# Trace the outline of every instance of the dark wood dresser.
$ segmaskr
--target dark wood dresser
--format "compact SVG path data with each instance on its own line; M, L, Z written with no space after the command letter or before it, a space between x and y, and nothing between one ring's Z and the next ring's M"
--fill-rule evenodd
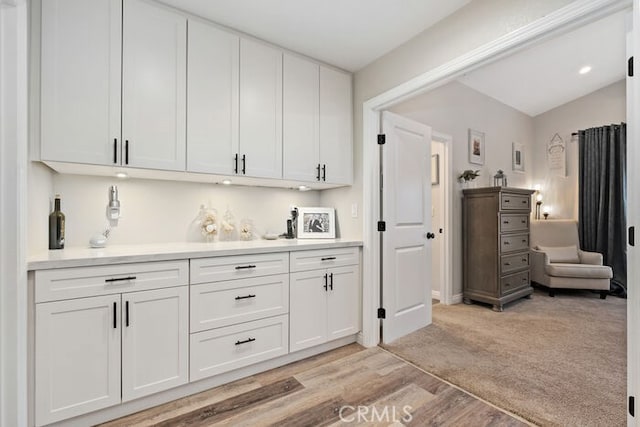
M492 304L494 311L503 311L503 305L519 298L529 296L533 291L530 280L529 225L533 190L504 187L487 187L463 190L463 297L466 304L476 301Z

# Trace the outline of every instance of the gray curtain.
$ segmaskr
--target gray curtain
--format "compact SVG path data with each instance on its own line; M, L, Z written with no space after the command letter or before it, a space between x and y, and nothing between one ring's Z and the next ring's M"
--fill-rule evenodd
M627 200L626 185L626 123L589 129L579 132L579 233L582 250L598 252L603 254L604 264L612 267L614 276L611 282L611 294L626 297L627 277L626 244L626 204Z

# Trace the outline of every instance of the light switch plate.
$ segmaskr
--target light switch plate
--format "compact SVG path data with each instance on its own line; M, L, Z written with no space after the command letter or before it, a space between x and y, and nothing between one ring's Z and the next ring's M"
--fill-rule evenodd
M358 205L357 203L353 203L351 207L351 214L352 218L357 218L358 216Z

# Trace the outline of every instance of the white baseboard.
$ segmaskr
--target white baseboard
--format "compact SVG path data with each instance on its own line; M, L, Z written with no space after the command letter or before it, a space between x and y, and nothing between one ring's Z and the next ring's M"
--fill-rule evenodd
M437 299L439 301L441 300L440 293L440 291L432 290L432 299Z
M463 302L463 295L464 294L461 293L453 295L452 299L451 304L459 304Z

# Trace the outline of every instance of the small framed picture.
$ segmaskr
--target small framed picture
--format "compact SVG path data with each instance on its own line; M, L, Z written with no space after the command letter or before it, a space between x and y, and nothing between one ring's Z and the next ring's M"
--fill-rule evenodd
M483 165L485 157L485 133L469 129L469 163Z
M524 145L519 143L513 142L512 145L512 167L513 171L524 173L525 171L525 156Z
M299 239L314 238L335 238L335 208L311 207L298 207L297 231L298 230L297 234Z
M431 185L435 185L439 184L439 154L433 154L431 157Z

